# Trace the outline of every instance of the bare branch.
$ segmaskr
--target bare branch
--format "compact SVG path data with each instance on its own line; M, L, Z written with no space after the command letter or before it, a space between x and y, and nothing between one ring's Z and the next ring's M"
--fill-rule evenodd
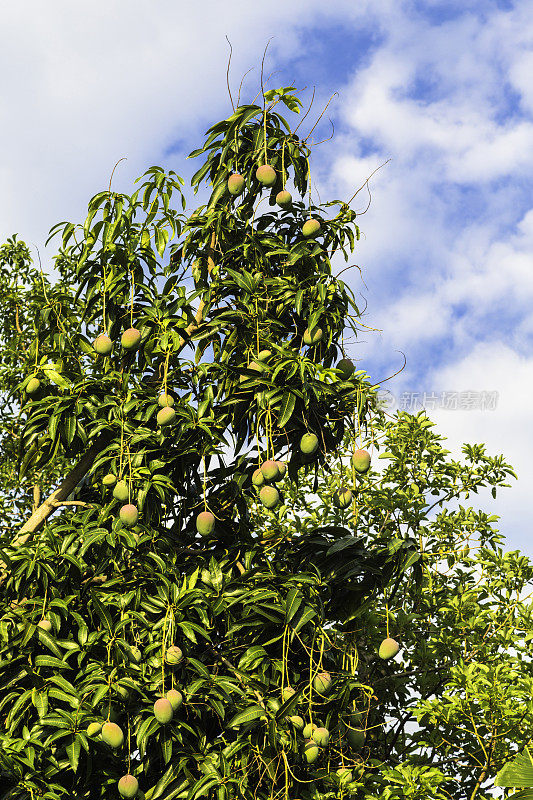
M273 37L270 37L265 47L262 59L261 66L260 80L262 96L263 96L263 107L265 106L264 89L263 74L264 76L264 64L268 48Z
M89 577L82 581L82 585L93 584L101 584L106 582L108 577L107 575L98 575Z
M332 139L335 133L335 129L333 121L328 117L330 123L332 127L332 132L330 136L318 142L312 142L314 143L309 146L314 147L315 147Z
M404 363L402 367L396 372L385 379L379 381L374 384L373 384L371 388L375 388L383 383L384 383L390 380L394 377L399 374L405 369L406 365L406 358L405 354L401 351L396 351L400 353L404 358Z
M34 533L41 529L47 519L56 509L71 493L90 468L96 457L108 440L110 434L106 433L99 437L92 445L80 461L63 481L59 488L54 491L32 514L12 542L15 546L19 544L19 538L24 535Z
M112 171L110 178L108 190L108 194L110 197L111 193L111 185L114 173L119 163L124 160L127 160L127 157L123 157L117 161Z
M368 290L368 287L364 281L363 277L362 276L362 271L359 265L353 264L355 265L351 265L344 268L338 273L334 276L336 279L340 277L341 274L348 270L352 268L356 268L359 270L361 279L367 290Z
M312 107L314 100L316 90L316 86L314 86L312 95L308 110L306 112L296 127L293 133L295 135L298 129L302 124L308 115Z
M331 96L323 110L319 116L313 127L311 129L308 134L303 141L306 142L309 138L314 130L317 126L335 95L339 96L338 95L338 92L334 92L332 96Z
M33 501L32 512L36 511L40 504L41 498L41 489L39 484L35 484L33 488Z
M20 326L19 317L19 308L17 304L15 311L15 321L16 329L19 335L20 335L24 334Z
M241 82L239 88L237 103L237 107L241 106L240 105L240 98L242 87L244 80L248 74L252 71L253 71L254 67L251 67L250 69L245 72L241 80Z
M227 86L231 104L234 112L235 112L235 107L232 96L231 92L229 75L230 73L230 67L232 55L232 46L230 41L227 35L225 37L229 45L230 51L228 61L226 77L227 79Z
M347 202L346 204L349 205L361 190L366 186L368 187L368 181L372 178L374 174L392 160L389 158L375 169L373 171Z
M88 503L80 501L71 501L65 500L63 501L51 501L51 504L56 508L63 506L77 506L81 507L90 508L96 507L95 504Z

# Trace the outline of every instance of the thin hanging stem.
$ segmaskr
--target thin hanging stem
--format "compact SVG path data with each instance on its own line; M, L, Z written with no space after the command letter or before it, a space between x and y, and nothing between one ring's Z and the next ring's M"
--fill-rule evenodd
M168 393L168 372L169 366L170 350L169 346L166 351L164 367L163 382L163 392L166 396ZM168 341L167 344L168 346Z
M107 282L106 265L104 261L103 270L103 283L102 300L103 310L102 308L103 318L103 329L105 334L107 334L106 313L106 290Z
M129 773L131 766L131 735L130 716L128 712L127 722L128 728L128 773Z
M207 475L205 455L206 454L202 453L203 477L203 492L204 506L204 510L207 511L207 499L206 495L207 483Z
M131 489L133 480L132 477L132 468L131 453L129 443L126 446L128 466L128 503L131 503Z
M266 165L268 161L267 154L267 137L266 114L266 106L264 109L263 115L263 119L264 141L264 162Z
M307 157L306 162L307 162L308 176L308 186L309 206L309 218L311 218L312 195L311 174L309 157Z
M133 270L130 269L131 290L130 309L130 324L132 328L133 326L133 315L134 293L134 275Z

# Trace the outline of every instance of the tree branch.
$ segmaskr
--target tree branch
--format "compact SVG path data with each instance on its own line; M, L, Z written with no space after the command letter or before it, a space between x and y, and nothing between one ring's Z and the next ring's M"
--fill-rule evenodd
M470 800L473 800L480 789L483 782L486 778L488 772L491 765L493 745L494 745L494 731L493 731L490 739L488 752L486 758L486 762L477 780L473 791L470 797Z
M19 317L19 308L17 304L15 311L15 319L16 329L20 336L21 334L22 336L23 332L20 326Z
M63 506L75 506L88 508L95 507L95 504L83 502L84 501L71 501L65 500L63 501L49 501L55 508Z
M32 514L36 511L40 504L41 498L41 491L40 484L36 483L33 488L33 499Z
M21 543L18 539L26 534L34 533L40 530L50 515L65 501L87 472L104 445L108 440L109 434L104 434L95 441L80 461L63 481L61 485L36 509L22 527L12 542L16 546Z

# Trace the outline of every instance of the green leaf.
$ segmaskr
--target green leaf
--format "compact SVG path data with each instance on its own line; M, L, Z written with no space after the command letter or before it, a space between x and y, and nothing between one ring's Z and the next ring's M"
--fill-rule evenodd
M156 247L158 252L161 257L163 256L169 237L169 231L165 228L156 227L155 232L155 239Z
M175 775L175 765L171 764L153 788L145 792L145 800L156 800L156 798L160 797L165 789L172 781Z
M293 624L293 634L298 633L304 625L316 616L317 616L317 610L310 606L305 606L301 614L297 616L296 624Z
M65 662L64 661L54 657L46 655L40 655L35 658L35 665L38 667L45 667L55 669L71 669L70 665Z
M153 735L155 731L159 729L159 724L153 716L149 716L140 725L137 731L136 738L137 744L142 755L146 750L147 742L151 735Z
M303 597L298 589L292 586L287 595L285 604L286 622L289 624L300 607L303 601Z
M173 748L172 743L172 738L164 732L163 737L161 744L161 748L162 750L164 763L167 764L169 763L172 757Z
M77 426L77 421L75 416L68 416L63 419L63 431L67 445L70 446L74 438L76 432Z
M495 786L515 788L518 787L533 787L533 759L527 746L523 751L516 756L513 760L505 765L499 772L495 781Z
M97 613L103 625L107 630L107 632L112 636L113 627L113 623L112 618L109 612L105 606L96 598L93 592L92 594L92 602Z
M223 583L223 575L222 571L219 566L217 561L212 557L209 563L209 569L211 581L214 589L218 592L222 589Z
M76 772L78 767L79 758L81 747L81 743L79 738L75 736L70 743L66 745L66 751L69 762L74 772Z
M284 394L282 399L278 421L279 428L283 428L289 421L295 408L296 398L290 391L286 391Z
M227 726L230 728L238 726L242 724L247 723L266 715L265 709L258 705L252 705L237 714L228 721Z
M34 689L32 693L32 702L37 710L40 720L47 714L48 708L48 696L46 692L40 692Z
M62 388L69 388L69 382L55 370L51 367L43 366L43 371L50 380L57 385Z

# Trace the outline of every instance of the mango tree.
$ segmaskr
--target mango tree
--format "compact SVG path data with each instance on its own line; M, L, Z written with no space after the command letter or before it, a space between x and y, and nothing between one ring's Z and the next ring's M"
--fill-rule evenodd
M44 502L17 506L24 524L4 526L1 542L0 633L0 798L33 798L223 798L320 797L349 785L360 759L363 716L373 689L357 677L357 646L332 648L340 605L323 566L324 548L313 548L314 535L341 541L347 583L354 584L358 604L381 593L407 571L420 579L417 543L408 537L365 551L347 520L286 538L275 535L295 488L350 439L354 483L369 470L365 431L376 411L376 394L365 372L356 369L342 346L346 327L356 332L360 312L349 289L332 271L333 254L350 255L359 234L354 212L343 200L314 205L310 190L311 149L278 111L281 102L298 111L298 99L286 91L265 93L262 105L244 105L209 130L204 144L190 155L202 161L191 186L208 186L208 202L186 213L181 177L153 166L130 196L106 189L90 200L86 221L56 226L58 282L44 281L30 307L19 359L22 375L12 368L7 387L17 415L18 475L12 482L14 495L32 485L44 489ZM368 646L377 651L384 636L377 631ZM258 502L270 522L258 524ZM18 268L33 269L25 251Z

